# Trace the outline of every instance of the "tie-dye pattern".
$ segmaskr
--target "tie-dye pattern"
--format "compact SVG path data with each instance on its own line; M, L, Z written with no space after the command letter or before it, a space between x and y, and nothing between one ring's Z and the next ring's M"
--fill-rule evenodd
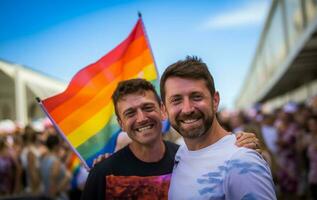
M234 159L234 160L225 161L225 165L222 165L218 167L218 171L208 172L210 173L204 174L203 173L202 177L197 179L197 183L203 185L204 187L198 191L200 195L205 195L206 193L210 193L210 195L216 198L222 199L223 198L224 200L224 192L222 188L223 180L223 179L227 173L228 173L232 170L237 170L240 175L248 173L266 173L266 168L262 166L257 163L251 162L246 162L238 159ZM256 199L254 194L250 193L245 196L245 199Z
M229 135L223 138L216 143L212 145L196 151L190 151L184 146L180 147L175 158L174 166L169 193L169 199L173 200L184 199L193 199L197 200L202 199L220 200L229 199L243 199L247 200L260 199L272 200L276 199L273 183L269 167L259 154L255 151L243 148L239 148L234 145L235 141L235 136Z

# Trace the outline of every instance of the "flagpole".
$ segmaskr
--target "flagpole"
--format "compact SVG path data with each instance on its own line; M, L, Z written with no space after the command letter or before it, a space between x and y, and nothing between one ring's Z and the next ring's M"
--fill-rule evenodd
M42 102L40 98L38 97L35 98L43 111L49 119L55 128L56 130L63 139L65 140L72 150L78 157L88 172L90 169L90 168L80 154L70 143L67 139L66 137L55 122L54 120L47 111L45 107L44 107Z
M149 47L149 48L151 52L151 56L154 62L156 74L159 76L157 78L158 80L159 83L160 77L157 69L157 65L155 60L154 57L153 51L149 41L147 32L146 31L145 26L142 19L142 15L140 11L138 11L138 16L141 20L141 24L144 31L145 38Z

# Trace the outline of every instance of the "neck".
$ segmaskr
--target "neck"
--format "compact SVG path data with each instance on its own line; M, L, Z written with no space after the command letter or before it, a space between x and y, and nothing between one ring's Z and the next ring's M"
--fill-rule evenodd
M135 156L140 160L146 162L156 162L162 159L164 155L165 151L165 147L164 143L162 139L157 140L159 141L153 143L153 144L148 145L144 145L134 142L132 142L129 146L130 149Z
M202 136L197 138L184 138L185 143L187 147L190 151L193 151L201 149L211 145L215 143L222 138L227 135L229 135L229 134L226 130L222 128L218 122L216 116L213 121L212 125L208 131Z

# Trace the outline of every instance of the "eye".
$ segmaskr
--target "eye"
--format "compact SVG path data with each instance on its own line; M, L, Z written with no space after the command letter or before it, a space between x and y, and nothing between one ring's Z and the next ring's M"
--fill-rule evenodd
M176 105L180 103L182 99L183 98L177 96L172 98L171 97L170 102L171 104Z
M192 97L193 100L196 101L201 101L203 98L203 96L199 94L194 94Z
M133 110L129 110L125 112L124 113L124 117L126 118L130 118L134 116L135 115L135 111Z
M143 108L143 110L147 112L151 112L155 109L154 105L152 105L148 104L150 105L145 105Z

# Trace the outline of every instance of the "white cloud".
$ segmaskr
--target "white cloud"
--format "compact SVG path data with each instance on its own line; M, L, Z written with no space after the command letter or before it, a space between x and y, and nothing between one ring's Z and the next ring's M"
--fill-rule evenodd
M270 2L271 1L262 1L256 0L258 1L249 1L250 3L241 6L232 10L228 10L218 15L213 16L208 19L202 24L202 28L205 29L223 29L234 28L244 26L256 25L260 24L264 21L267 14L269 10Z

